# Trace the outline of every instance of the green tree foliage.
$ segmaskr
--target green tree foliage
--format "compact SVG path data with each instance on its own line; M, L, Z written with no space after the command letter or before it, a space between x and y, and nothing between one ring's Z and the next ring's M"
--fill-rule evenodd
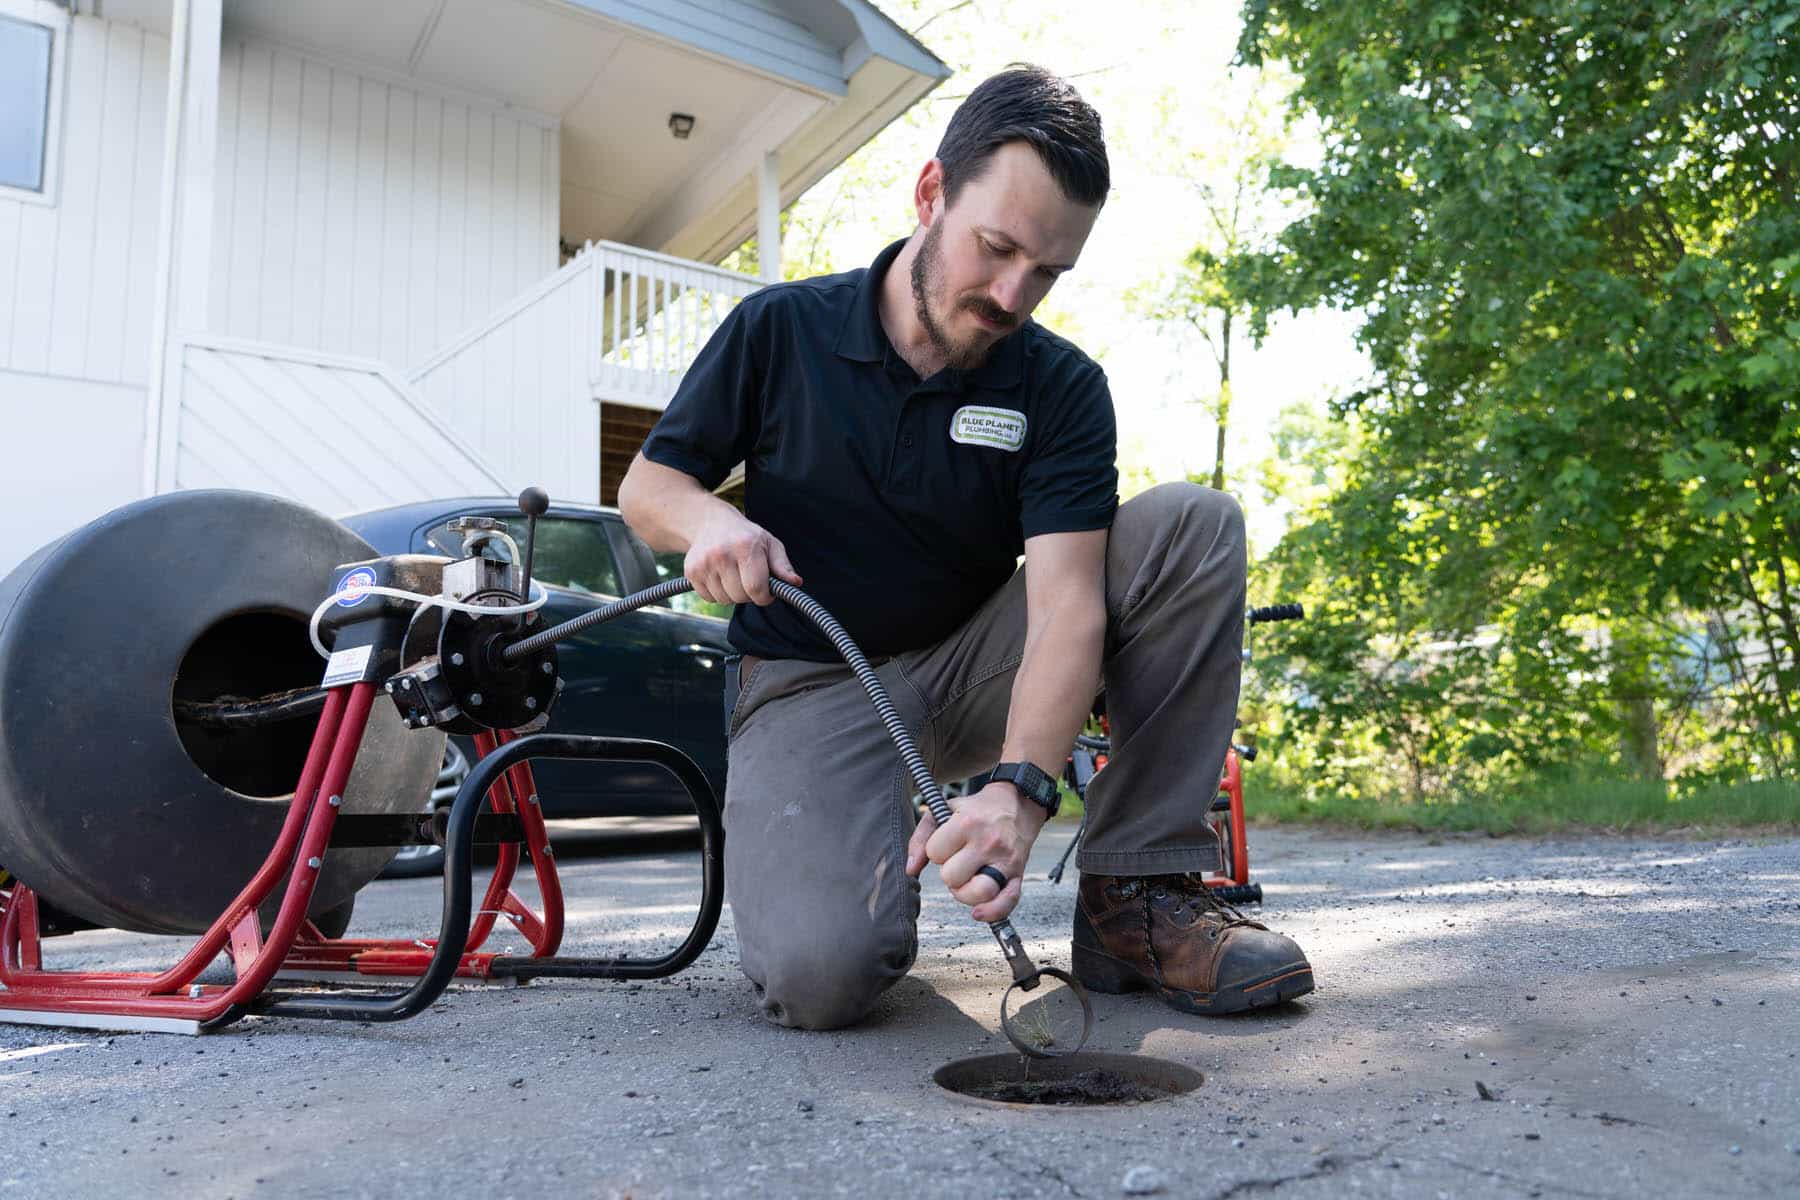
M1642 773L1793 778L1800 759L1800 119L1800 10L1789 0L1516 1L1501 5L1402 0L1350 5L1251 0L1239 52L1250 65L1280 59L1298 76L1293 109L1322 123L1326 149L1318 165L1277 167L1270 180L1305 209L1272 250L1233 261L1232 287L1260 314L1327 304L1358 312L1375 382L1335 406L1358 430L1356 455L1333 490L1293 527L1267 568L1284 593L1306 587L1316 612L1273 665L1305 673L1287 714L1319 735L1319 766L1350 772L1360 738L1406 761L1415 791L1467 770L1515 771L1587 754Z

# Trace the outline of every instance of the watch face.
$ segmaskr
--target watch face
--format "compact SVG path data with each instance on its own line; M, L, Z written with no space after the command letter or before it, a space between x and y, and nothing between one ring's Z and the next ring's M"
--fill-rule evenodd
M1059 805L1059 795L1054 781L1033 763L1008 764L995 772L995 776L1014 783L1032 801L1054 812Z

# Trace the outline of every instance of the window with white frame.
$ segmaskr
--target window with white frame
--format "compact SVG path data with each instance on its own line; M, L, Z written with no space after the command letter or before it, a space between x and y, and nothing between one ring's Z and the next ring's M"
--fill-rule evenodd
M53 201L63 82L62 74L68 29L67 11L48 0L0 0L0 195L48 202Z

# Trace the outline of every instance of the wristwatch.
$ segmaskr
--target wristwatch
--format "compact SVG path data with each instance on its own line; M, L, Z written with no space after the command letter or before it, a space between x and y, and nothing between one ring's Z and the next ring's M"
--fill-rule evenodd
M990 781L1000 781L1012 783L1025 797L1045 810L1048 817L1054 817L1059 811L1061 796L1055 779L1031 762L1007 762L998 764L990 773Z

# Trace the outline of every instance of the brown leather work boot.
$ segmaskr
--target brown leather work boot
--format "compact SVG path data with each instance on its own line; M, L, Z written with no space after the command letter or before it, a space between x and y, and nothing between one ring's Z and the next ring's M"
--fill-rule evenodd
M1073 972L1086 988L1108 994L1150 988L1179 1011L1209 1015L1240 1012L1289 1000L1313 991L1313 969L1295 941L1272 931L1218 900L1197 875L1119 877L1081 874L1072 945Z

